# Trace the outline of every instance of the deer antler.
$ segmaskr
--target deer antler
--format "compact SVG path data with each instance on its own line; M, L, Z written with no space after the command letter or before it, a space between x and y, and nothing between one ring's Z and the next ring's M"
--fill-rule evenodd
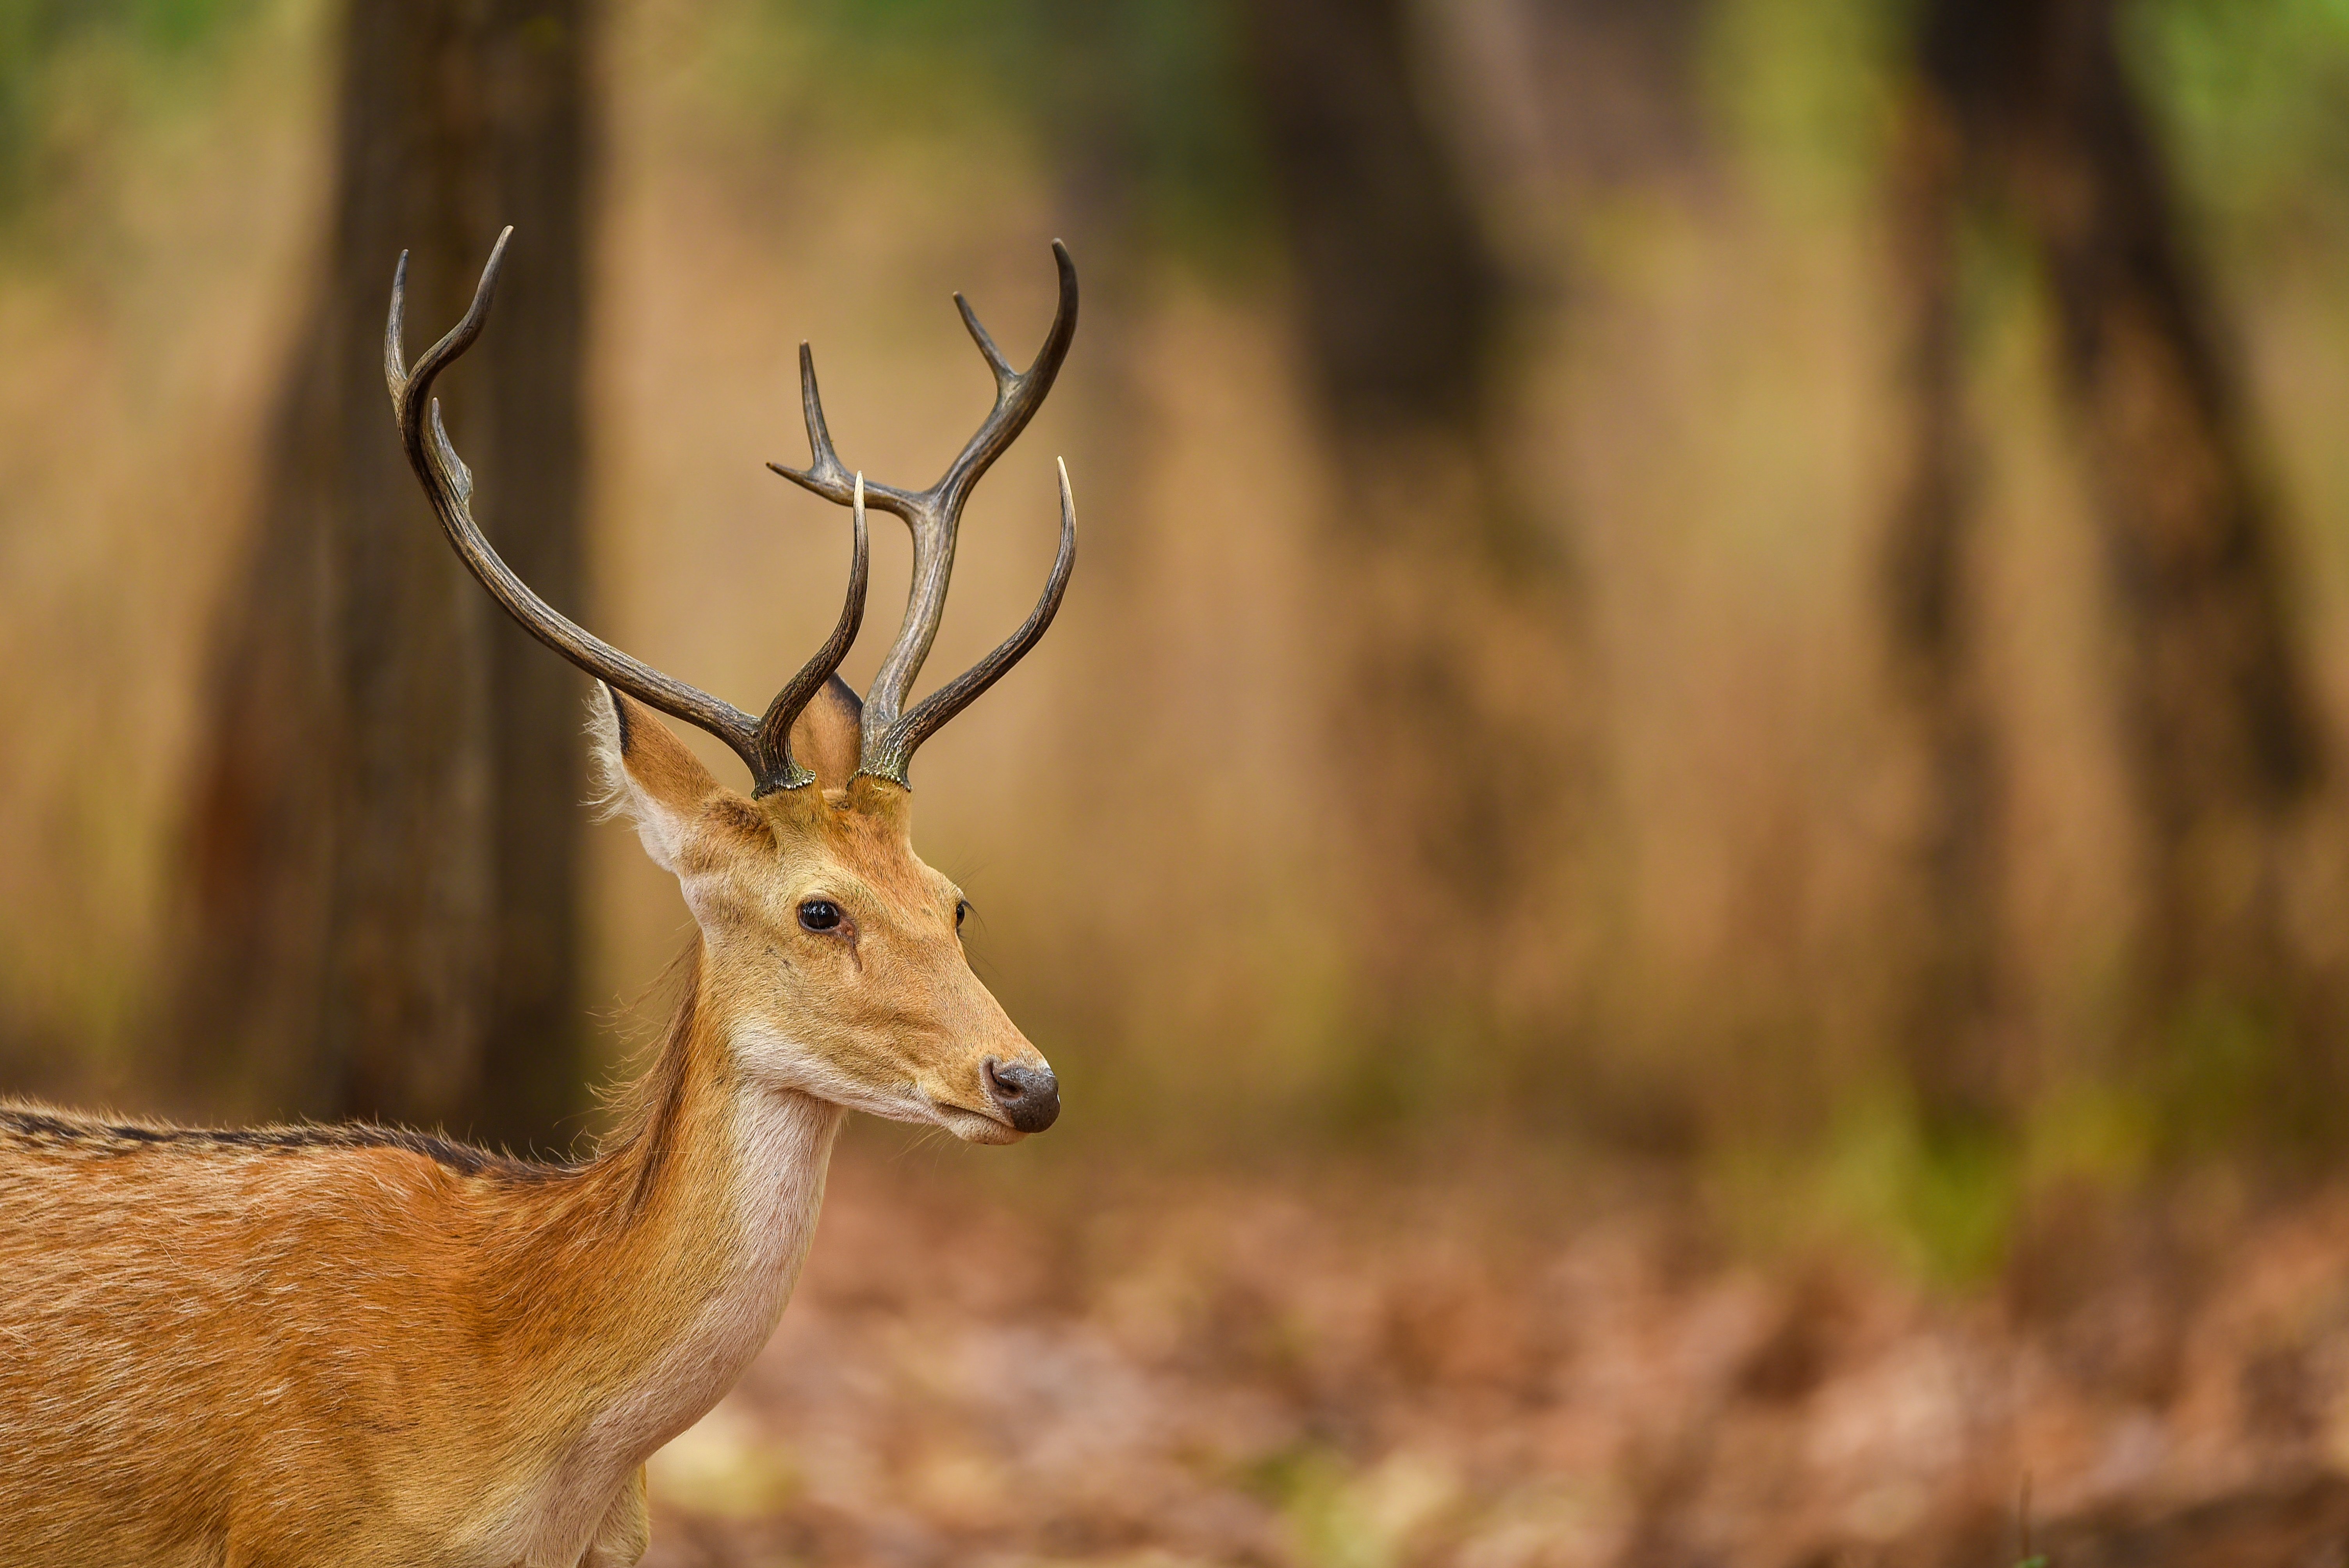
M876 483L864 487L874 506L903 518L912 534L915 558L907 606L901 627L864 701L858 771L905 785L912 754L926 738L986 690L1036 644L1057 614L1073 562L1075 513L1064 463L1060 468L1061 532L1058 553L1043 593L1023 625L978 664L906 712L903 705L934 642L944 607L964 503L981 476L1025 428L1048 394L1071 344L1077 319L1078 284L1066 247L1055 241L1052 247L1060 285L1054 317L1033 364L1024 372L1013 370L961 294L954 297L964 322L996 379L994 407L936 484L918 493ZM771 463L769 468L812 492L842 504L852 502L852 478L835 454L823 410L810 349L803 342L800 351L802 398L812 461L804 470Z
M454 549L483 586L533 635L590 675L723 740L750 767L758 796L803 787L816 777L792 758L788 738L796 717L844 657L861 625L868 580L869 553L862 476L843 488L852 505L853 560L846 602L832 634L756 718L730 703L673 678L591 634L546 603L507 566L484 538L470 511L473 479L447 437L431 387L439 374L474 344L484 327L512 226L501 232L464 317L419 358L412 373L404 365L404 296L408 255L403 251L395 274L385 342L385 373L405 449Z

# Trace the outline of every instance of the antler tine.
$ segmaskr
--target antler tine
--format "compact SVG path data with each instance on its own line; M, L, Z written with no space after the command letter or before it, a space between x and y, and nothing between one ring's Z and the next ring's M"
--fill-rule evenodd
M403 434L410 426L415 407L407 397L412 387L419 399L426 396L440 370L472 346L484 325L512 228L508 224L495 242L474 296L463 316L424 353L412 377L404 366L404 296L409 252L403 249L397 263L385 345L385 366L387 380Z
M852 476L837 459L823 408L810 345L803 340L799 351L803 411L812 459L807 469L794 469L779 463L768 462L769 469L817 494L843 506L851 501ZM873 503L913 524L924 510L927 498L876 482L865 485Z
M755 793L766 794L773 788L796 789L815 780L815 775L790 756L790 731L802 711L843 660L862 626L869 573L869 541L865 514L864 481L861 472L854 477L852 518L854 537L852 570L846 603L831 635L777 696L760 722L759 739L762 752L779 760L781 772L773 785L760 787Z
M904 782L914 752L926 739L986 691L1040 640L1057 614L1072 571L1075 550L1075 518L1072 496L1064 460L1058 460L1061 527L1059 548L1043 593L1025 622L1003 643L956 679L934 692L884 732L879 748L869 748L861 760L861 770Z
M904 519L912 533L915 557L907 605L901 626L866 695L862 722L861 770L903 784L911 749L1019 657L1034 639L1016 637L970 675L978 675L999 655L1004 663L909 739L898 728L908 694L930 650L942 616L964 502L980 478L1027 427L1052 387L1074 336L1079 298L1075 268L1063 243L1052 242L1059 289L1054 318L1032 364L1025 372L1013 370L963 296L955 295L957 310L996 380L998 393L989 413L935 485L916 493L868 483L873 503ZM803 343L801 356L802 391L812 456L808 469L769 464L775 471L815 493L843 504L848 499L848 473L835 456L817 391L811 352ZM966 676L937 695L961 687ZM1055 605L1059 589L1047 589Z
M965 296L958 290L952 297L965 325L996 377L999 395L1017 375L987 331Z
M407 254L404 251L395 272L383 360L402 444L451 545L476 578L527 632L591 676L724 741L750 767L758 794L798 787L812 778L789 757L788 731L798 712L837 665L862 619L868 555L861 506L856 510L854 552L848 605L833 636L777 698L763 720L639 661L583 629L545 603L507 566L481 533L470 512L472 476L450 442L431 387L439 374L476 342L484 326L512 228L502 231L466 314L408 370L404 364L404 315Z

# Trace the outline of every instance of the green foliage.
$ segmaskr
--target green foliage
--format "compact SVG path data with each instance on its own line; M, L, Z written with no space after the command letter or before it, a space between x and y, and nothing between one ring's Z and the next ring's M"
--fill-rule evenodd
M2145 0L2124 14L2132 60L2167 128L2168 147L2190 198L2230 237L2254 247L2335 238L2349 215L2349 0Z
M196 61L238 21L258 9L258 0L0 0L0 216L14 216L30 198L72 173L74 137L63 126L119 119L140 88L152 88L158 77Z
M1873 197L1878 162L1898 96L1906 7L1878 0L1718 0L1705 36L1701 72L1704 96L1723 143L1773 187L1799 201L1810 198L1838 205Z
M1858 1241L1920 1280L1958 1290L1978 1285L2002 1267L2028 1190L2027 1142L1992 1129L1930 1129L1903 1093L1858 1094L1816 1147L1801 1149L1758 1144L1730 1152L1713 1171L1713 1206L1749 1243L1769 1252Z
M1393 1568L1419 1558L1423 1539L1461 1501L1457 1477L1405 1452L1363 1470L1329 1449L1307 1444L1278 1451L1248 1469L1243 1481L1260 1497L1276 1505L1299 1558L1311 1568Z
M862 103L886 102L888 129L902 136L954 143L1004 134L1025 143L1074 184L1077 196L1136 226L1143 245L1195 253L1217 252L1256 232L1265 208L1263 166L1244 69L1237 12L1226 5L1182 0L759 0L765 29L799 31L805 79ZM861 134L883 128L859 122Z

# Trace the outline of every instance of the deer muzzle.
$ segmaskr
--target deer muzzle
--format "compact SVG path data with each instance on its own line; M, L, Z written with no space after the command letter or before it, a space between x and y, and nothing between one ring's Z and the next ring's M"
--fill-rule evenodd
M1061 1107L1056 1077L1048 1066L1000 1061L991 1057L985 1061L983 1075L987 1089L996 1109L1021 1134L1044 1131L1056 1121Z

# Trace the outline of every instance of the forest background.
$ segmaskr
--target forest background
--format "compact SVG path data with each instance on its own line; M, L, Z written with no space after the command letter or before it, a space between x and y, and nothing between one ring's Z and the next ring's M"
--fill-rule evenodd
M858 1128L851 1162L1030 1208L1106 1182L1159 1215L1228 1188L1468 1187L1563 1227L1634 1189L1802 1301L1824 1251L1917 1302L1978 1300L2098 1214L2095 1234L2209 1233L2331 1190L2349 1103L2349 29L2341 0L5 0L0 20L0 649L18 674L0 700L0 1089L187 1116L386 1116L554 1152L596 1126L591 1092L650 1032L685 912L623 825L590 823L579 729L586 682L502 621L449 555L397 453L376 339L394 256L417 252L413 333L452 316L501 222L517 223L511 297L446 396L492 539L552 601L655 665L741 701L771 688L830 624L845 555L838 515L763 469L802 459L793 349L812 338L845 459L897 482L926 483L979 418L988 384L946 301L959 288L1019 358L1050 308L1050 238L1068 240L1086 290L1076 352L1037 426L978 492L935 670L961 668L1024 614L1050 553L1053 456L1074 476L1082 550L1068 607L1039 651L922 756L922 850L972 893L980 971L1061 1073L1070 1111L1050 1139L981 1157ZM1308 1558L1326 1488L1309 1464L1257 1487ZM1676 1510L1672 1465L1639 1461L1625 1520ZM876 606L907 551L875 532ZM1340 1471L1387 1474L1361 1438Z

